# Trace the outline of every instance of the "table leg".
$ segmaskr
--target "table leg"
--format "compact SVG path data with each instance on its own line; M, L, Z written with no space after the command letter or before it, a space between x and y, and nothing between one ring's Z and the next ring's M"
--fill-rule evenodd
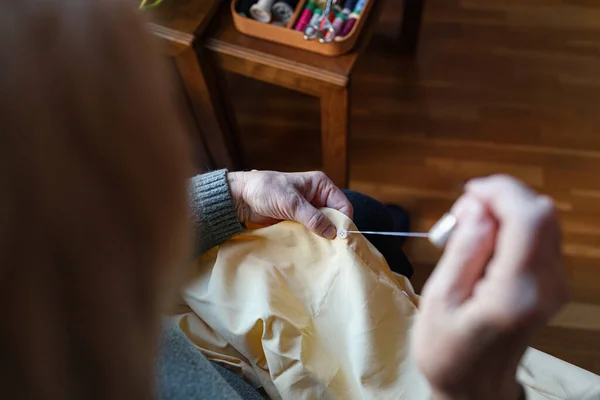
M186 91L191 103L196 121L203 135L204 142L213 162L214 166L218 168L239 169L240 165L239 151L235 142L233 123L225 113L227 107L221 106L221 96L219 84L208 66L198 60L198 56L193 47L190 46L175 57L175 62L180 74Z
M342 188L348 187L348 160L347 155L349 95L347 87L341 88L337 87L326 91L321 96L321 100L322 150L323 170L332 180L337 185Z
M425 0L404 0L403 14L403 18L401 26L401 40L407 53L411 55L415 54L417 49L419 40Z
M209 155L204 138L194 114L192 111L194 108L188 95L182 78L176 65L174 65L175 72L175 79L177 84L178 106L180 117L184 123L184 127L189 134L190 138L190 143L191 149L189 149L192 159L195 165L194 175L212 170L216 168L213 164L212 157ZM174 64L174 58L171 60Z

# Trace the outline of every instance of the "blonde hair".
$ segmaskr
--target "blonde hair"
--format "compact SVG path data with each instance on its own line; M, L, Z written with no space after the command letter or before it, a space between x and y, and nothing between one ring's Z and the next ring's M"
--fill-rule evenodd
M0 291L0 303L3 307L0 329L0 390L5 398L116 399L135 399L152 397L153 366L159 330L159 314L178 276L173 272L183 259L188 241L186 179L191 172L186 137L175 112L169 82L136 12L121 0L20 0L4 3L0 17Z

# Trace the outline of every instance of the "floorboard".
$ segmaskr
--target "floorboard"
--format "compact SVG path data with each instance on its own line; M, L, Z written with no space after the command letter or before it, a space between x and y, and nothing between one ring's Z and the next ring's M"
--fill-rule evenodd
M600 1L589 0L428 0L419 52L414 60L395 53L395 36L401 16L399 3L390 1L366 54L358 65L352 84L351 140L350 144L351 188L365 192L383 201L403 205L411 213L414 230L425 230L448 208L460 193L462 184L471 177L496 173L511 173L555 199L565 231L565 258L573 301L537 338L535 347L600 374L600 145ZM319 168L319 105L315 99L283 89L237 77L229 77L230 89L242 130L241 143L250 168L301 170ZM416 267L415 286L420 288L437 261L440 254L424 241L409 240L405 249Z

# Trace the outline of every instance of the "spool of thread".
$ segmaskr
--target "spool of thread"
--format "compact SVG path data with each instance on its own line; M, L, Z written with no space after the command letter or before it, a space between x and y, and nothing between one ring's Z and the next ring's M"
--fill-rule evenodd
M346 0L343 6L342 11L347 17L354 9L358 0Z
M352 29L357 20L358 14L354 13L350 14L349 19L345 22L339 35L340 37L344 37L348 35Z
M316 8L308 24L309 25L315 25L318 19L322 14L323 10L319 8Z
M332 22L334 21L336 15L335 12L331 11L328 17L329 21Z
M310 21L313 14L313 10L316 8L315 2L311 1L305 6L305 7L300 16L298 20L294 29L299 31L303 31Z
M273 4L275 0L258 0L258 2L250 7L250 15L255 19L261 22L266 23L270 23L272 16L271 11Z
M361 13L364 8L365 4L366 4L366 0L358 0L358 1L354 9L354 13L359 14Z
M348 21L345 23L339 36L344 37L348 35L351 31L356 22L366 3L366 0L358 0L358 1L352 14L350 14Z
M451 214L447 213L430 229L429 234L429 239L432 244L439 248L443 248L451 235L455 229L457 225L457 218Z
M277 0L273 5L272 10L272 14L274 18L280 21L284 22L288 22L292 17L295 9L298 3L298 0Z
M343 12L339 12L336 16L332 24L336 34L336 36L339 35L342 30L346 17L346 16Z
M236 11L237 13L246 17L250 16L250 10L251 6L255 4L258 0L239 0L237 4L236 5Z

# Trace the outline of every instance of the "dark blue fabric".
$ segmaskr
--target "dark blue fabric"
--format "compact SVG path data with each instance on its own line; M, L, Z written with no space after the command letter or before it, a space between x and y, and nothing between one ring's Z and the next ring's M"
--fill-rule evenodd
M354 215L353 220L358 229L362 231L408 231L409 226L408 221L408 215L398 207L391 209L375 199L361 193L349 190L344 190L344 192L352 204L354 209ZM413 270L412 266L401 248L404 241L403 238L388 236L364 235L379 251L384 256L390 267L394 271L409 278L413 275Z

